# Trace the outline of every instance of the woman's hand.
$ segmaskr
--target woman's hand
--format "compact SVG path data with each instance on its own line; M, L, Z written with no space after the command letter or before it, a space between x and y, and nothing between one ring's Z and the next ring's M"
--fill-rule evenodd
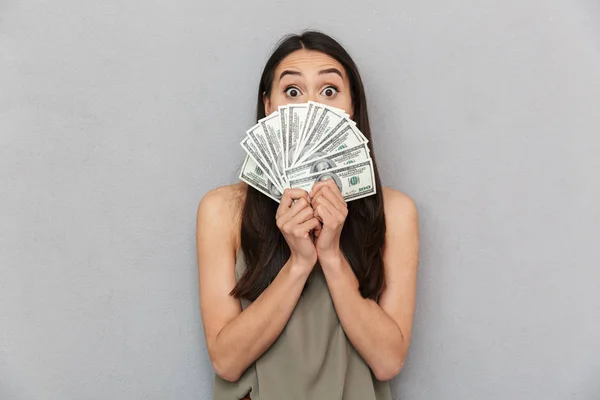
M310 200L306 191L302 189L285 189L282 196L276 215L276 222L288 245L290 247L292 264L297 265L310 271L314 266L317 260L317 253L315 245L310 235L311 231L320 229L320 222L314 215L314 211L310 204Z
M330 180L319 181L314 184L310 194L312 208L314 209L314 216L322 223L322 227L315 229L316 245L319 260L338 256L341 254L339 245L341 233L345 220L348 214L347 204L334 180Z

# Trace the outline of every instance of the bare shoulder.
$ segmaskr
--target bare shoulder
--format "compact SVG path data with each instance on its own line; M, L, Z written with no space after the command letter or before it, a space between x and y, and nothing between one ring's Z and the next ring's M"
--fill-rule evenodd
M391 188L383 187L382 191L384 202L384 206L386 226L386 249L385 253L390 253L391 248L399 246L418 247L419 235L417 206L414 200L406 194Z
M407 221L405 222L415 221L418 217L417 207L415 201L406 194L394 189L387 187L383 187L382 192L384 203L384 208L386 216L386 221L394 222Z
M242 183L217 187L209 191L204 195L199 203L197 213L197 232L206 231L222 235L226 233L228 238L236 242L241 219L241 213L244 203L246 191L246 186Z
M212 212L217 211L224 211L228 208L232 207L235 209L240 207L243 203L246 191L243 183L236 183L238 184L227 185L218 187L211 190L206 193L201 200L199 205L199 209L207 209Z

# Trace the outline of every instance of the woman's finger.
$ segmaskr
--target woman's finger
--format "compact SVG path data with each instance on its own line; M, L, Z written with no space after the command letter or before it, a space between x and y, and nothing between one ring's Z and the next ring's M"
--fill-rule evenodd
M302 197L296 200L294 204L284 213L278 216L277 220L276 220L279 226L284 225L290 221L299 213L306 208L311 209L310 203L307 196L306 197Z
M293 225L298 225L303 223L314 217L314 212L312 208L310 207L306 207L300 211L293 217L290 219L289 223Z
M345 204L346 203L340 190L334 180L330 179L322 181L318 182L322 185L318 185L321 189L325 188L329 188L332 192L339 200L341 202Z
M335 208L339 212L344 215L348 214L347 213L347 206L346 202L335 193L333 189L328 186L324 186L319 189L319 191L313 199L313 205L316 198L322 197L327 199Z
M315 203L312 207L313 209L313 213L314 217L318 219L321 222L323 222L323 220L319 212L316 208L316 204Z
M308 238L310 233L313 229L316 233L316 231L321 229L321 223L315 218L310 218L310 219L306 221L298 226L298 230L299 232L303 232L304 236L304 237Z
M313 204L313 208L316 216L322 221L323 225L334 227L339 223L340 218L339 213L329 200L322 196L320 196Z
M296 199L304 198L308 201L309 199L308 194L305 190L301 189L294 189L286 188L283 193L279 206L276 213L276 219L278 219L289 211L291 207L297 203Z
M315 238L317 238L319 237L322 230L322 226L320 223L317 228L316 226L313 231L314 233Z

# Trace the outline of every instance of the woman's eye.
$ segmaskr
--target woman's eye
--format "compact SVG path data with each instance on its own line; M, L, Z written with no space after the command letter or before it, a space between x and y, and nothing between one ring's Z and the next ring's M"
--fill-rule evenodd
M338 93L338 89L336 87L332 86L328 86L322 91L322 95L323 95L326 97L331 97L336 96L334 95Z
M300 90L295 87L288 87L285 91L286 94L290 97L294 98L299 96L300 94Z

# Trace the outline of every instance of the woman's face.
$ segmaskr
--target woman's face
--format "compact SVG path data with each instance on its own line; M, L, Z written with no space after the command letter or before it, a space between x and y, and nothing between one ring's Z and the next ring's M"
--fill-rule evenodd
M266 116L277 110L278 106L293 103L305 103L310 100L344 110L352 119L353 115L353 108L350 89L350 83L342 65L333 58L323 53L316 51L301 49L290 54L280 62L275 71L273 83L270 96L263 96Z

